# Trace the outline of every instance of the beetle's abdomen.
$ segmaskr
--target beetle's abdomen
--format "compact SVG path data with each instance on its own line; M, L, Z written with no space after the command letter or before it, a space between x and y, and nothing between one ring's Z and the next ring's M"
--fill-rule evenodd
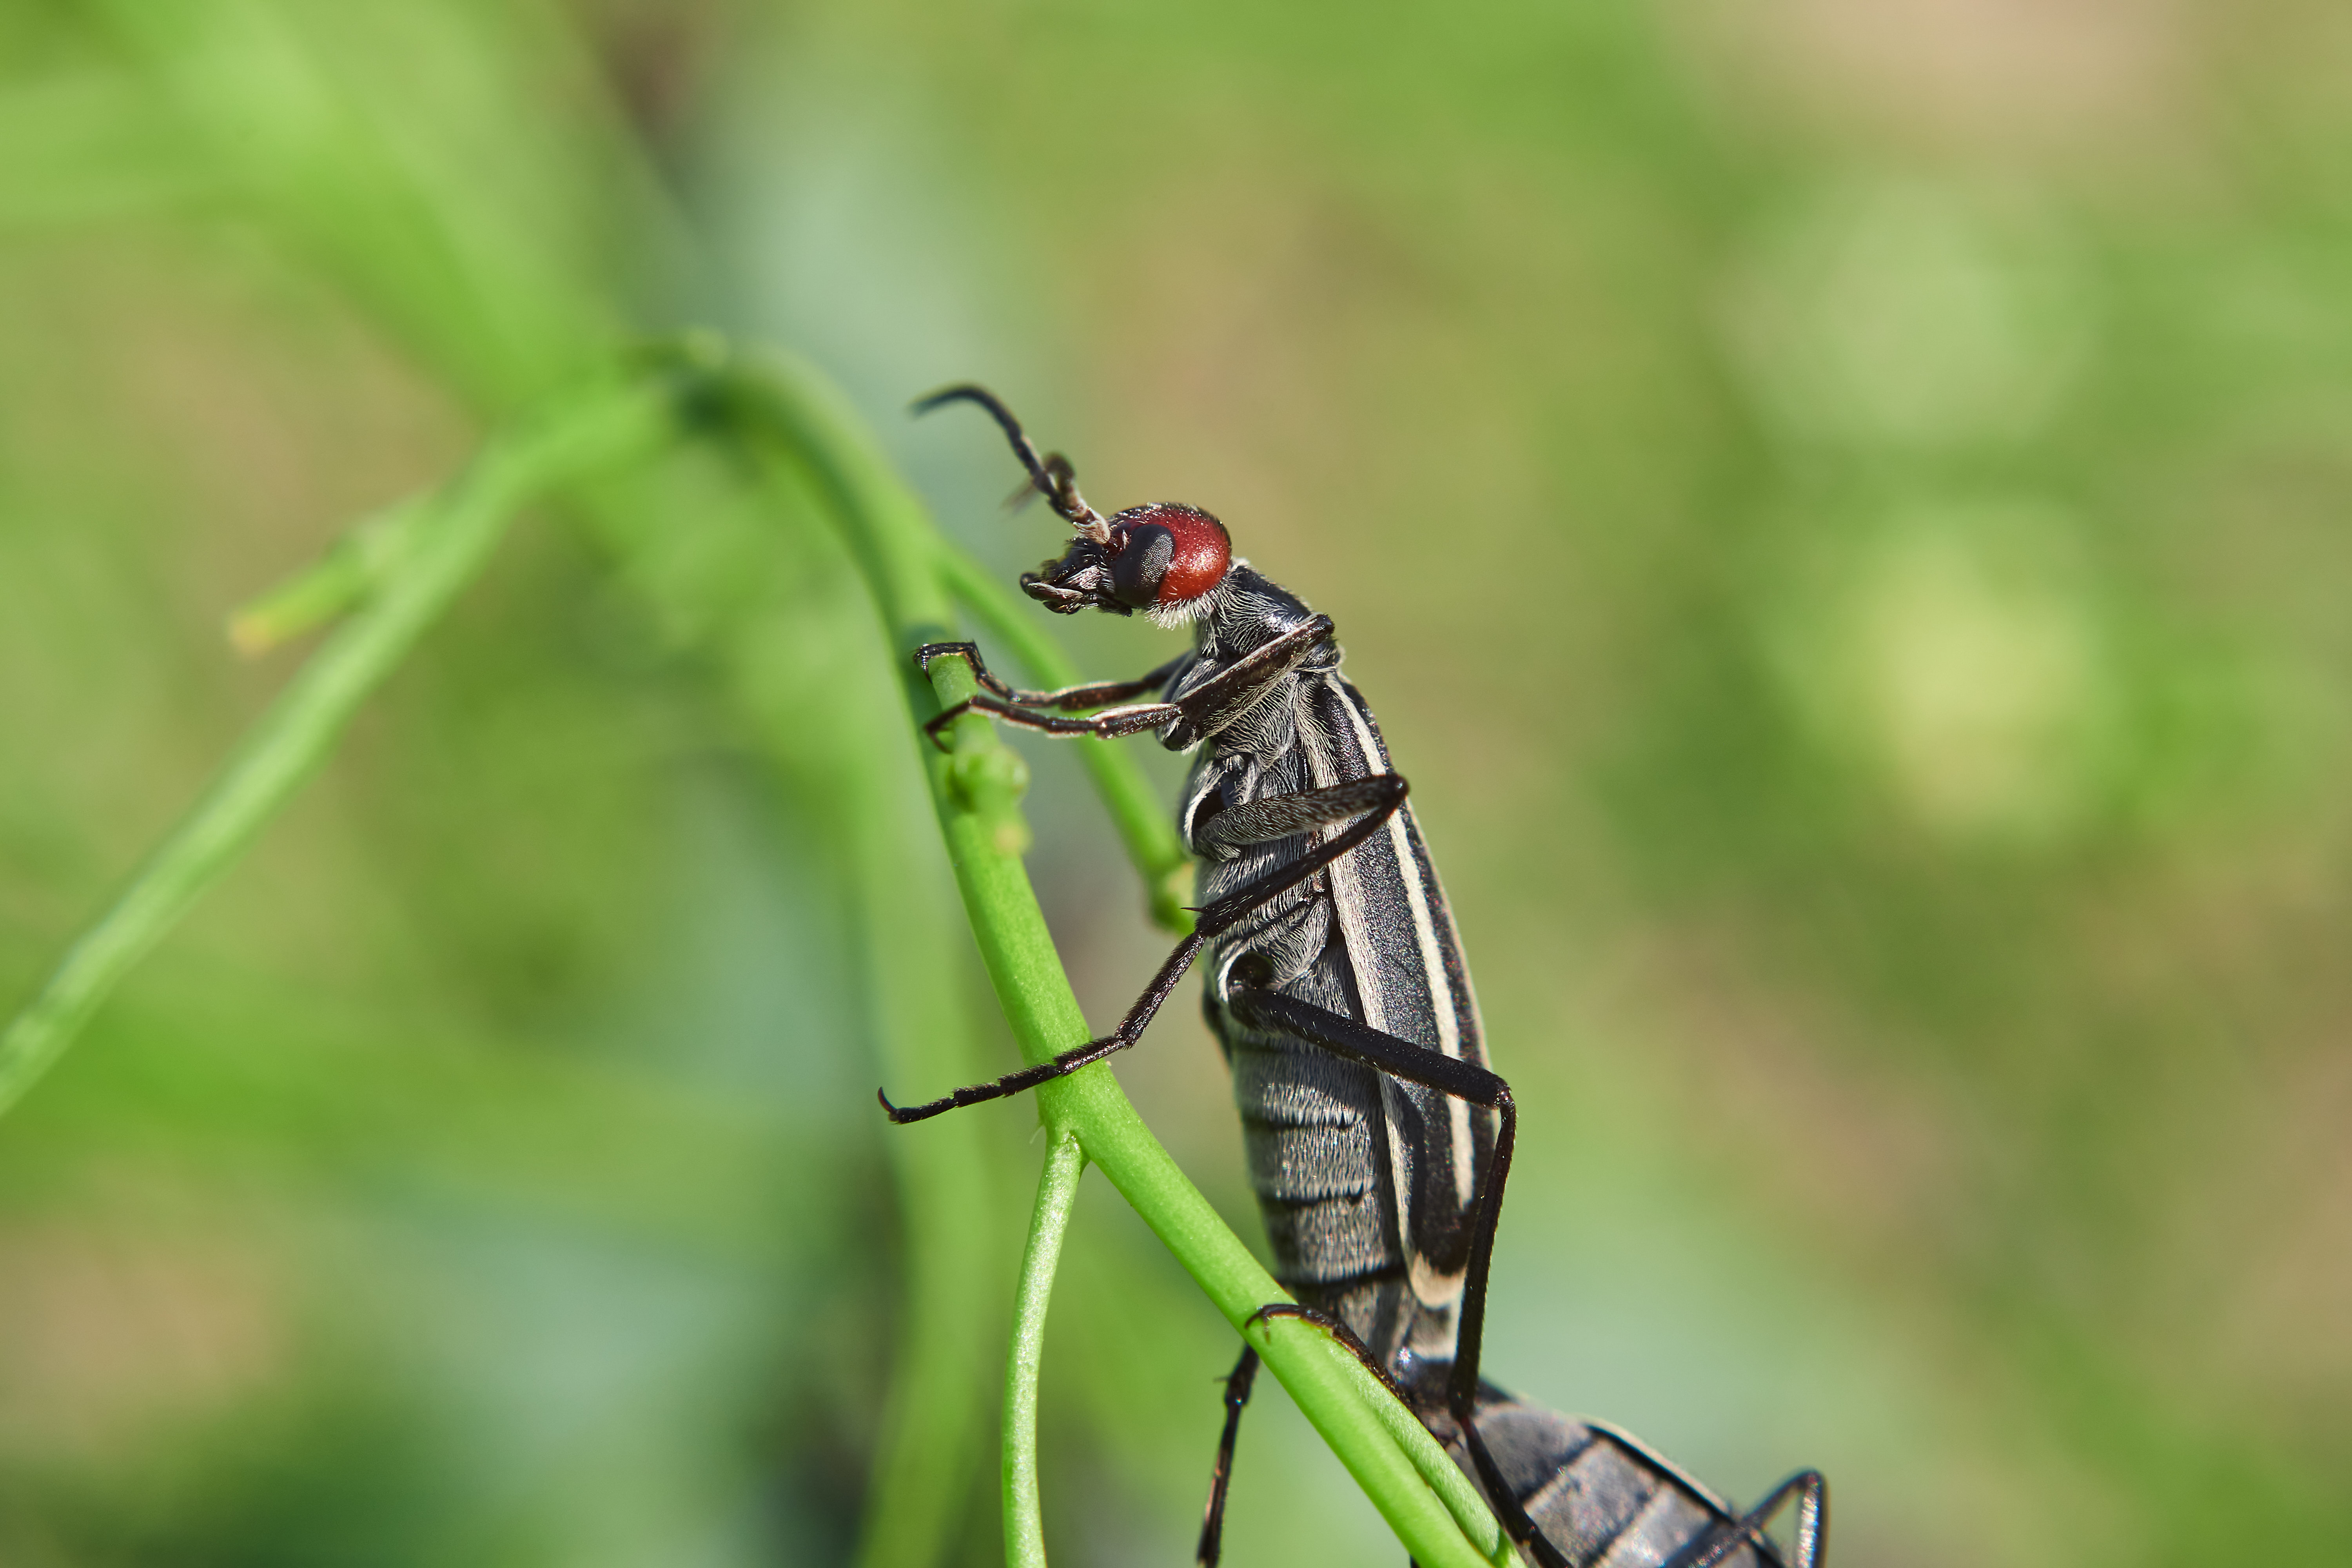
M1346 952L1325 888L1314 883L1223 936L1214 946L1204 1012L1228 1057L1254 1190L1265 1221L1277 1276L1296 1289L1401 1268L1396 1211L1388 1174L1381 1077L1376 1071L1286 1035L1253 1029L1234 1017L1218 999L1228 988L1219 981L1238 969L1245 982L1341 1016L1354 1016L1357 1005ZM1211 898L1297 856L1304 845L1293 840L1254 847L1234 862L1204 864L1203 891Z
M1374 1145L1380 1094L1377 1073L1288 1038L1250 1032L1228 1022L1234 1096L1242 1119L1252 1185L1261 1209L1279 1277L1292 1286L1323 1285L1400 1266L1394 1215Z

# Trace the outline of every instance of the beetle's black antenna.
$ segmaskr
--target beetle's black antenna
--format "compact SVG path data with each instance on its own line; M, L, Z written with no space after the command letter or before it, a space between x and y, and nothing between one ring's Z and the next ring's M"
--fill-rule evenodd
M918 416L954 401L971 402L987 411L1002 427L1029 475L1034 489L1045 496L1056 513L1096 543L1108 543L1109 525L1084 499L1076 488L1073 467L1061 453L1041 454L1013 413L992 394L975 384L958 384L921 398L910 406Z

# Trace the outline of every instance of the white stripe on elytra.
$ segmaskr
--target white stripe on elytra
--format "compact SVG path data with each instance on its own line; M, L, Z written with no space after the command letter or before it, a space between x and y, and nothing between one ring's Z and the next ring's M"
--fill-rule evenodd
M1333 903L1357 980L1356 990L1367 1026L1389 1034L1378 974L1377 955L1365 922L1358 877L1351 855L1342 857L1329 867ZM1398 1222L1397 1249L1406 1262L1410 1285L1417 1300L1435 1310L1459 1297L1465 1276L1438 1277L1412 1242L1411 1160L1397 1117L1384 1114ZM1309 778L1316 787L1328 787L1339 782L1328 735L1304 690L1297 698L1296 731L1307 761ZM1318 830L1311 842L1321 843L1345 827Z
M1357 990L1367 1026L1384 1033L1390 1032L1381 994L1376 984L1377 973L1370 934L1365 925L1363 901L1357 892L1357 873L1350 856L1343 856L1328 868L1333 881L1334 901L1350 958L1358 971ZM1295 729L1307 757L1310 780L1315 788L1328 788L1340 782L1328 740L1313 712L1311 702L1301 693ZM1346 824L1315 831L1310 843L1319 844L1345 830Z
M1457 1060L1462 1055L1460 1030L1450 984L1427 896L1406 829L1406 810L1402 806L1388 818L1388 830L1411 910L1443 1054ZM1448 1095L1454 1183L1459 1208L1468 1210L1476 1189L1468 1101ZM1381 761L1381 751L1359 705L1334 681L1334 694L1349 716L1369 765L1377 773L1388 771Z

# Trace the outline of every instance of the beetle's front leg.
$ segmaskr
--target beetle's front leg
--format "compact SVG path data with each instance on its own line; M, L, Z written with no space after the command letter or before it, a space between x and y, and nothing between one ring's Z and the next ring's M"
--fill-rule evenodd
M1179 659L1136 682L1072 688L1057 692L1024 693L986 674L971 644L938 644L919 650L919 660L953 653L971 659L976 675L990 692L953 705L925 724L926 732L942 748L944 729L967 711L982 711L1017 725L1057 736L1114 738L1179 725L1183 745L1216 731L1260 702L1333 636L1334 626L1328 617L1319 616L1259 647L1171 702L1140 704L1073 720L1028 710L1033 706L1080 708L1139 693L1173 673Z
M1052 709L1071 711L1118 703L1162 687L1191 655L1181 655L1132 680L1099 682L1058 689L1033 690L1013 687L988 670L975 642L946 642L923 645L913 656L918 668L928 677L930 663L938 658L952 656L965 658L981 687L1004 701L1022 707Z

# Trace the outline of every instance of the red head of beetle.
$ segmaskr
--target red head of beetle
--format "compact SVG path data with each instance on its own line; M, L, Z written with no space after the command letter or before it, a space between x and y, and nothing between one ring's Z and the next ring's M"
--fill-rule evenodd
M1059 613L1074 613L1090 605L1125 616L1139 609L1162 616L1182 616L1223 584L1233 561L1229 536L1222 523L1209 513L1181 504L1163 503L1129 509L1108 520L1099 540L1084 531L1061 561L1045 563L1043 572L1022 576L1024 590Z
M953 402L969 402L985 410L999 425L1030 476L1030 484L1077 533L1064 557L1020 578L1024 592L1057 613L1069 614L1091 606L1126 616L1139 609L1164 622L1192 619L1204 611L1233 564L1229 536L1217 518L1187 505L1165 503L1133 508L1105 520L1079 494L1071 465L1059 454L1042 454L1002 400L976 384L961 384L923 397L913 405L919 415Z

